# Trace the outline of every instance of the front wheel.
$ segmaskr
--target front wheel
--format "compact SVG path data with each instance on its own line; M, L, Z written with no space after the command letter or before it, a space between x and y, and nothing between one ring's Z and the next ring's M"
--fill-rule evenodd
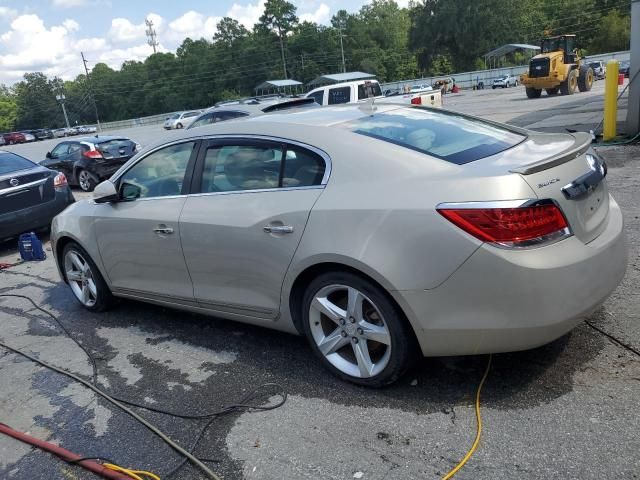
M179 122L176 126L177 129L182 129L183 127L184 126L180 123Z
M541 95L542 91L541 89L537 89L530 87L526 87L526 94L528 98L539 98Z
M88 310L97 312L106 310L113 303L113 297L105 281L97 267L86 252L77 244L72 242L66 245L63 251L63 259L62 263L65 277L77 301Z
M303 303L303 324L306 335L315 353L329 370L342 379L365 386L380 387L394 382L407 370L416 350L414 337L402 315L378 286L356 275L345 272L335 272L321 275L311 282L305 293Z

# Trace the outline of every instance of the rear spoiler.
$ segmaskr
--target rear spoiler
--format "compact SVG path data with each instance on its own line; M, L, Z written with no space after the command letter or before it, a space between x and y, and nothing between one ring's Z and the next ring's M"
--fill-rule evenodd
M266 113L283 110L294 108L307 106L308 107L314 105L314 104L319 106L316 102L314 98L299 98L297 99L289 100L270 105L262 109L263 112Z
M575 138L574 144L568 149L555 155L535 163L519 168L511 169L510 172L525 175L536 173L562 164L570 161L587 152L592 142L592 138L590 134L585 132L576 132L571 135Z

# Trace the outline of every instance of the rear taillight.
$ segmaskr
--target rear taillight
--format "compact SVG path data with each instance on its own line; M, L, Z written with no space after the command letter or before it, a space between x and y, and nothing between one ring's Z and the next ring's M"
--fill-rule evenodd
M103 157L102 153L96 150L90 150L88 151L83 153L83 156L87 158L94 159L103 159Z
M422 103L422 101L421 96L418 96L411 99L411 104L414 105L421 105Z
M508 248L520 248L547 244L571 236L571 231L560 208L553 201L530 201L517 206L512 206L514 202L493 202L486 204L479 202L472 202L460 204L440 204L437 209L439 213L464 231L485 242Z
M66 187L68 184L66 177L63 173L58 173L54 178L54 188L59 188Z

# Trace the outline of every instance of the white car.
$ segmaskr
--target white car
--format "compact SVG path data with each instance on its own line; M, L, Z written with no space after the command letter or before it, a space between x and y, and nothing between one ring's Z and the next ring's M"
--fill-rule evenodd
M507 88L511 86L518 86L518 78L512 75L507 75L503 76L497 78L493 80L492 89L501 88Z
M186 128L191 125L196 118L202 113L201 110L193 110L191 111L178 112L167 118L164 124L164 127L166 130Z
M36 137L33 134L25 132L20 132L24 135L26 144L27 143L34 142L36 141Z
M79 134L97 133L97 128L94 126L88 126L82 125L84 126L80 126L76 127Z

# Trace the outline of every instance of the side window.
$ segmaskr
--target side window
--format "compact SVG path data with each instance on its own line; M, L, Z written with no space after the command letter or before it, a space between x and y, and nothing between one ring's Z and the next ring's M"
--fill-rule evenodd
M202 182L202 192L207 193L278 188L279 184L280 172L283 153L282 149L279 145L259 144L255 145L230 145L214 146L208 149L206 153Z
M350 97L351 87L345 87L333 88L328 90L328 105L348 103L350 101Z
M317 92L307 95L307 98L313 98L318 105L323 105L324 90L322 90Z
M223 112L219 112L218 117L216 121L217 122L225 121L241 117L248 116L248 114L243 112L235 111L225 111Z
M324 159L320 155L305 149L295 146L291 146L287 148L283 172L282 187L300 187L320 185L324 176L326 167Z
M68 149L68 153L69 155L73 155L76 154L82 150L81 145L77 143L70 143Z
M214 113L208 113L203 115L194 121L193 124L189 127L190 129L199 127L213 123L217 120Z
M371 97L375 97L382 96L382 92L379 84L372 82L365 82L365 83L358 85L358 99L361 100L366 99Z
M131 200L139 198L171 196L181 194L188 163L195 146L197 142L188 142L169 146L156 151L147 156L126 172L120 179L120 195L125 200Z
M188 112L183 115L183 118L190 118L199 115L200 112Z
M61 143L54 148L51 153L52 158L59 158L59 157L67 155L69 147L69 143Z

